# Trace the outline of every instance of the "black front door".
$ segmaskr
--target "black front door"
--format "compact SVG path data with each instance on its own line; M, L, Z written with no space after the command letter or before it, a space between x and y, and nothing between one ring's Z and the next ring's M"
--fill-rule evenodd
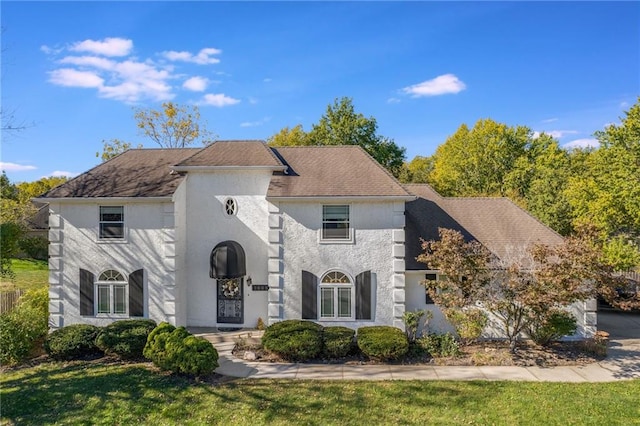
M223 323L240 324L244 322L243 315L243 278L234 278L230 279L217 279L217 323Z

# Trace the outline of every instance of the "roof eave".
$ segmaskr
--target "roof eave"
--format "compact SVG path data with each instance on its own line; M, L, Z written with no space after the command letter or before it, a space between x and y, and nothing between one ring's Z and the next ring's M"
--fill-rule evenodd
M69 197L49 198L51 197L43 198L34 198L31 200L46 203L104 203L125 202L129 203L162 202L172 201L173 194L166 196L135 197Z
M258 170L279 171L283 171L283 172L287 170L287 166L173 166L171 171L180 172L187 172L192 171L196 172L209 171L216 171L239 170Z
M310 195L308 196L268 196L265 198L269 201L334 201L339 200L344 201L348 200L363 201L382 201L386 200L399 201L412 201L416 199L416 197L411 195L377 195L373 196L369 195Z

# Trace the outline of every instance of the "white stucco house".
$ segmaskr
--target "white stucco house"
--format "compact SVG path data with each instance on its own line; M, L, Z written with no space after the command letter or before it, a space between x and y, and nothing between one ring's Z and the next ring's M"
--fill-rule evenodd
M326 325L342 325L354 328L366 325L391 325L403 328L402 315L407 310L430 308L436 315L435 327L447 328L419 282L437 278L437 271L428 271L415 259L420 249L420 238L437 238L437 227L455 228L484 244L498 256L505 244L560 241L558 235L506 199L454 199L441 197L427 185L402 185L362 149L354 146L297 147L270 147L261 141L220 141L203 148L130 150L45 193L38 201L49 203L50 320L54 328L81 322L103 326L117 319L143 317L193 327L255 327L260 317L267 325L284 319L310 319ZM595 331L595 314L586 306L578 311L580 333L587 336Z

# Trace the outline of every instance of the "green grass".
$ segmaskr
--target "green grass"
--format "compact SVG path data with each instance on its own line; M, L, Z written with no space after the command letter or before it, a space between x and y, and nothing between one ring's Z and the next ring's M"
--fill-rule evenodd
M268 380L242 380L214 385L152 372L146 364L108 365L86 362L42 364L36 367L4 372L0 377L1 423L30 424L152 424L156 425L191 424L303 424L307 425L450 424L493 424L502 425L525 424L584 424L623 425L640 424L640 381L576 384L513 382L383 381L379 382Z
M1 278L0 285L0 289L4 290L27 289L34 289L49 285L48 284L48 262L46 261L30 259L12 259L12 267L16 277L12 280L8 278Z

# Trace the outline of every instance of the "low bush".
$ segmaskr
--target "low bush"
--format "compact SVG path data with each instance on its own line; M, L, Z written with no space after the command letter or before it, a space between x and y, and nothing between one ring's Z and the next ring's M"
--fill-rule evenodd
M403 315L403 321L405 325L405 332L410 343L415 342L418 336L418 330L421 321L424 316L425 320L425 327L428 327L428 322L432 319L433 315L432 311L424 310L418 310L414 311L405 311Z
M68 360L77 359L96 354L101 353L100 349L96 346L95 340L100 332L100 328L96 326L85 324L73 324L54 331L46 337L44 344L44 348L48 355L53 358L59 360Z
M109 355L115 355L124 359L135 359L143 357L143 351L150 333L156 326L155 321L148 319L136 319L134 320L126 320L116 321L102 329L96 340L96 345L104 352Z
M451 357L458 356L460 353L459 345L454 336L450 333L446 333L444 334L429 334L419 339L418 342L422 347L430 353L432 357Z
M530 338L537 344L542 346L546 346L564 336L573 334L577 328L577 322L575 316L565 310L555 309L548 312L543 316L529 322L526 331Z
M334 326L324 328L322 333L323 347L323 355L329 358L339 358L344 357L350 353L355 347L355 330L346 327Z
M218 353L210 342L203 338L194 336L183 327L176 328L168 323L162 323L149 334L143 354L159 368L177 373L182 373L196 376L200 376L212 373L218 366Z
M48 287L29 291L20 298L16 307L10 312L0 315L0 364L4 365L17 364L21 362L34 352L41 349L41 344L48 331Z
M163 368L166 356L166 344L169 336L176 328L172 325L166 322L163 322L154 328L148 336L146 344L143 350L143 356L152 361L159 367Z
M266 329L262 339L263 347L275 353L288 360L295 361L303 361L315 358L319 356L322 350L322 326L311 321L297 320L286 320L271 325Z
M362 353L370 358L380 360L390 360L397 359L405 355L408 351L409 347L409 343L406 335L398 328L387 326L369 326L359 328L357 332L357 344Z
M447 318L455 328L457 333L463 344L468 344L477 340L481 335L488 322L488 317L486 313L479 309L457 310L446 310L446 316Z

